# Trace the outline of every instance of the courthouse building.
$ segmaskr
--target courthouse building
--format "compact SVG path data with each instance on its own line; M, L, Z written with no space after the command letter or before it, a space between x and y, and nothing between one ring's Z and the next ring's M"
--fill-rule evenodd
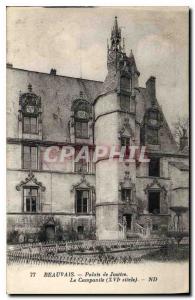
M8 240L14 238L19 241L62 239L126 239L136 236L143 237L160 235L168 230L181 230L188 231L189 184L188 155L188 137L184 134L180 141L180 147L176 144L164 114L156 98L155 77L151 76L147 81L145 87L139 87L139 79L140 73L137 68L136 61L132 51L127 56L122 42L121 31L115 18L107 51L107 75L104 82L58 75L56 70L52 68L49 73L38 72L16 68L7 63L7 218ZM138 159L133 162L105 159L99 159L95 164L91 158L91 162L68 160L54 163L43 160L45 150L52 146L58 150L68 145L74 147L77 153L82 145L88 146L92 154L97 145L145 146L150 162L140 163Z

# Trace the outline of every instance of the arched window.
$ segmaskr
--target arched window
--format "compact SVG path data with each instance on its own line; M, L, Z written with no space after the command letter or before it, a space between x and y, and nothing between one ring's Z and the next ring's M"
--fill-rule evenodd
M154 145L158 145L159 143L159 130L162 125L162 121L163 121L161 112L155 103L152 103L152 105L146 112L144 118L143 126L141 129L141 142L143 145L143 142L147 144Z
M30 83L28 86L28 92L21 94L20 93L19 104L20 107L19 112L19 119L22 123L22 133L25 134L39 134L39 127L41 111L41 98L36 95L32 90L32 86Z
M74 113L73 118L74 116L74 122L75 136L76 138L85 139L89 138L89 121L91 117L91 105L84 97L82 92L80 92L80 96L73 101L72 107L71 109Z

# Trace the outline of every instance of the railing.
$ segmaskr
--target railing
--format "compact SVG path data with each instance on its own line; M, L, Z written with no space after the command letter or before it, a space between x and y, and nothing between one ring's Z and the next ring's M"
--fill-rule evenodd
M48 264L46 263L63 264L76 264L121 263L128 263L132 262L133 252L140 250L145 251L166 247L172 243L172 239L141 239L137 239L125 240L118 240L96 241L62 242L57 244L47 243L37 244L33 244L25 245L25 247L17 248L7 251L7 260L8 264L13 263ZM116 258L115 253L118 253Z
M137 223L134 224L134 229L135 233L139 234L141 237L147 237L149 234L148 228L144 228L144 227Z

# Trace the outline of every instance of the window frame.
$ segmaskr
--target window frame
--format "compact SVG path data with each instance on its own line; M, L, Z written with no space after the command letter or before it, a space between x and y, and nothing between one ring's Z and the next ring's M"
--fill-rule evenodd
M35 214L39 212L39 187L35 186L24 186L23 189L23 212L26 213ZM32 201L35 196L36 202L35 201L36 206L36 210L34 212L32 209ZM27 210L27 198L30 198L30 210ZM29 189L31 194L30 196L26 196L25 194L25 190L28 190ZM32 190L36 190L36 196L32 195Z
M151 189L149 190L148 191L148 213L152 214L153 215L157 215L161 214L161 191L157 189ZM150 210L150 202L149 198L150 194L151 194L153 193L158 193L159 195L159 206L158 210L159 210L158 212L154 212L154 208L152 212Z
M122 188L121 191L121 201L123 202L127 202L127 203L132 201L132 189L130 188ZM127 200L127 190L128 191L130 198L129 196L129 200ZM125 198L123 198L124 194L125 191Z
M38 146L34 145L24 144L22 146L22 169L29 170L38 170ZM30 167L26 167L25 165L24 154L25 156L24 147L29 147L30 149ZM32 148L35 148L36 150L36 168L32 168Z
M92 209L90 190L91 189L84 188L80 188L75 190L75 213L79 215L83 215L90 214ZM78 211L78 200L77 195L78 195L77 193L79 192L87 192L88 194L87 203L86 205L87 209L88 210L84 211L83 206L84 206L83 201L83 195L81 200L82 201L81 206L81 211Z
M38 117L35 115L31 115L23 114L22 121L22 130L23 134L38 134ZM29 130L25 130L24 121L25 118L29 119ZM31 119L36 119L36 131L34 132L32 132L32 126L33 126L31 121L33 120Z
M81 139L88 139L89 137L89 130L88 126L89 120L87 119L83 119L75 118L75 137ZM79 122L82 127L81 123L82 124L86 124L87 128L87 134L85 135L83 135L83 128L81 128L81 134L78 134L77 129L77 125Z
M158 157L150 157L150 161L148 165L148 176L151 177L160 177L161 172L160 163L160 158ZM154 162L154 160L158 161L158 172L155 173L158 175L151 175L151 171L152 167L151 166L153 160Z

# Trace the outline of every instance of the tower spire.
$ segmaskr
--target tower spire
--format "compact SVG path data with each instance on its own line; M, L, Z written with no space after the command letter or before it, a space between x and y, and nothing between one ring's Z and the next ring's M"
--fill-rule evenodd
M118 23L117 18L115 15L114 25L111 32L111 49L117 51L121 50L121 30L118 26Z

